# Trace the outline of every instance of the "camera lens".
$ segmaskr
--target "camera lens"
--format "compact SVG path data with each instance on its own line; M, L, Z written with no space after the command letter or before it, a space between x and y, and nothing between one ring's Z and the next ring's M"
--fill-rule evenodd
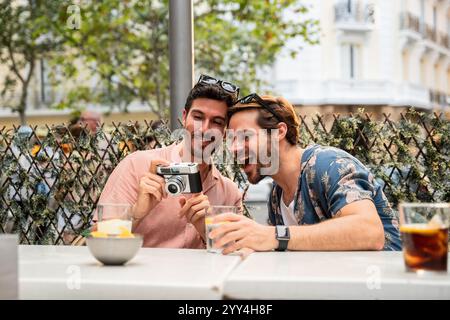
M169 184L168 187L168 191L173 194L176 194L178 191L178 187L174 184Z
M171 176L166 183L166 190L169 194L174 195L176 195L180 193L185 190L185 183L183 177L179 176Z

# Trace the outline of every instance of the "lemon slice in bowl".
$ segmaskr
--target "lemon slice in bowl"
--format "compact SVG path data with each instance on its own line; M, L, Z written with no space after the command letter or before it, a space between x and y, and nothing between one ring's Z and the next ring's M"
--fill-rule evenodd
M91 236L95 238L106 238L109 236L106 233L98 231L94 231L90 233Z
M118 238L134 238L134 235L125 227L121 226L118 228L122 231L121 232L118 236Z

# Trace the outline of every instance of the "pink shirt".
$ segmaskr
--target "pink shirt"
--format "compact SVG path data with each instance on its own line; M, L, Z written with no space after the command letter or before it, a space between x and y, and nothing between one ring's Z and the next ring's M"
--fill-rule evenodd
M163 200L143 218L132 232L140 234L144 237L144 247L181 248L205 248L203 241L193 225L187 222L186 217L179 218L177 214L181 209L179 202L181 196L169 196ZM134 205L137 200L139 183L141 177L148 172L152 159L162 159L172 162L181 162L180 150L181 145L173 144L166 147L145 151L138 151L131 154L121 161L109 177L100 197L99 203L126 203ZM208 198L211 205L235 205L241 207L242 195L237 186L232 180L221 175L213 164L209 173L203 183L203 192ZM188 199L190 195L183 195Z

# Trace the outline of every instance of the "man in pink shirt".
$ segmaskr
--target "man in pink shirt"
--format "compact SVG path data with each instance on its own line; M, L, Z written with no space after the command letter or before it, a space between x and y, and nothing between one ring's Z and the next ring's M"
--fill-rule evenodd
M154 173L156 165L192 161L206 149L211 148L212 141L201 140L199 148L195 149L196 144L194 139L199 137L203 138L206 132L218 132L222 136L226 126L228 108L232 106L239 93L239 88L229 83L202 75L199 81L189 94L182 117L184 128L190 136L190 141L185 139L180 143L157 149L134 152L121 161L111 174L99 199L99 203L126 203L132 205L133 222L133 232L144 236L144 247L187 248L205 248L205 227L204 218L206 210L210 205L236 205L241 211L242 196L236 184L231 180L221 175L215 166L205 159L199 163L199 168L203 191L198 194L171 196L166 195L164 178Z

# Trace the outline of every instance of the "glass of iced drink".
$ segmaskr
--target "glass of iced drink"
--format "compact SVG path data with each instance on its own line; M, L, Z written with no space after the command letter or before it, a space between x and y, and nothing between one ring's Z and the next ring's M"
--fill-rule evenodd
M131 205L127 204L122 204L102 203L97 205L97 214L98 218L97 227L97 231L107 234L109 236L117 236L125 231L131 232L132 228L132 224Z
M403 203L399 205L400 217L400 229L402 240L404 260L407 271L417 272L421 273L430 271L435 272L445 272L447 271L450 212L450 203Z
M208 235L213 230L225 222L214 224L212 222L213 218L218 215L226 213L230 213L237 214L237 206L219 206L213 205L207 211L205 219L205 227L206 235L207 251L214 253L221 253L224 248L214 248L215 242L218 238L214 239L210 239Z

